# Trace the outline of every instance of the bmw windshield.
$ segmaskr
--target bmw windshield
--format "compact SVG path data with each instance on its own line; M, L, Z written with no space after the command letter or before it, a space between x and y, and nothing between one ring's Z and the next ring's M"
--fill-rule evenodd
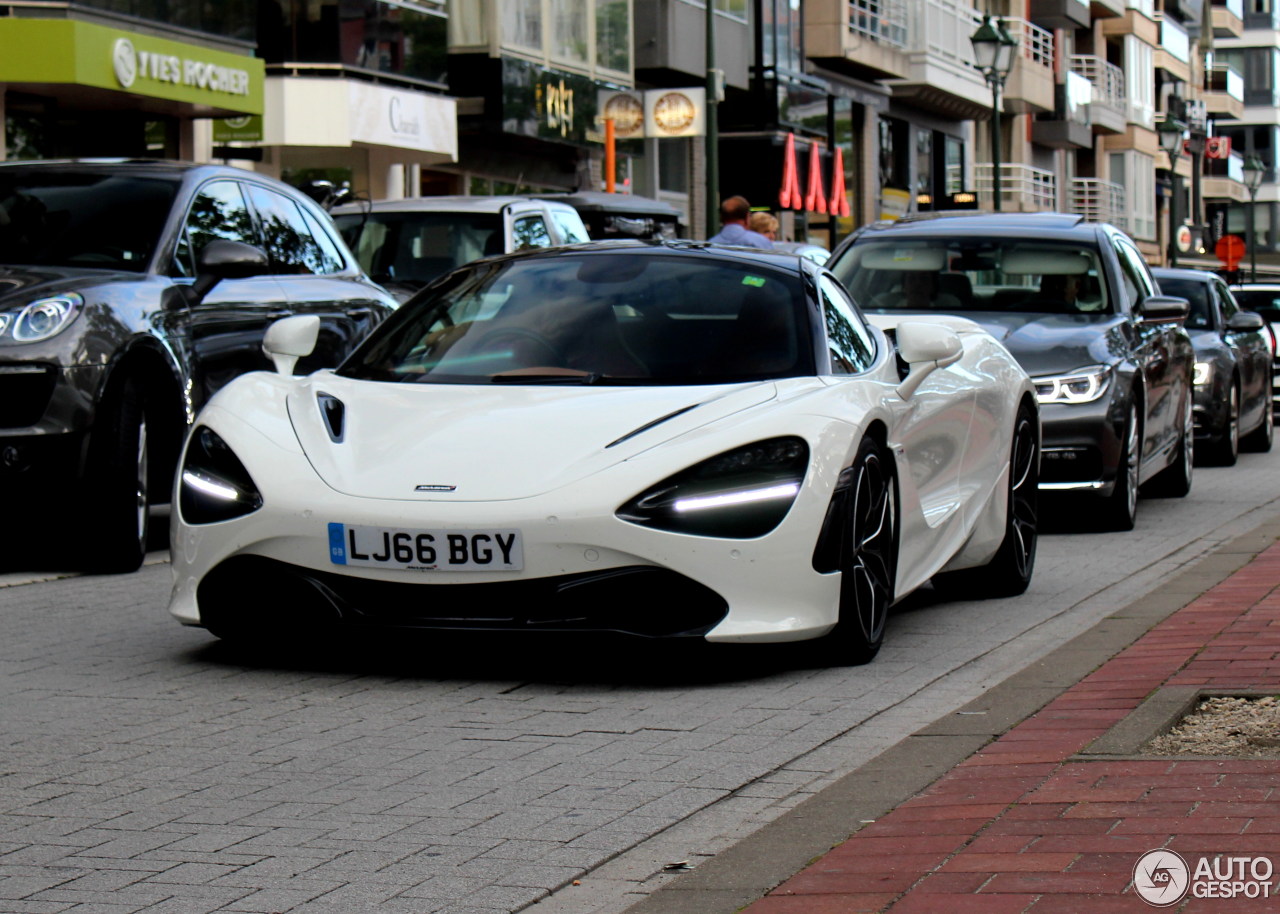
M389 318L338 372L345 376L371 380L420 383L713 384L811 374L815 370L800 275L734 259L630 251L530 257L480 264L422 292Z
M176 181L127 175L64 170L66 169L0 168L0 262L11 265L96 268L141 272L147 268L164 228L178 188Z

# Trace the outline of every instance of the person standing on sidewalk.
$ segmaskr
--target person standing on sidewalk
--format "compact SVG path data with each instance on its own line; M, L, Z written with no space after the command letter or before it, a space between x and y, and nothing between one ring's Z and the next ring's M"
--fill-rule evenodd
M744 197L735 194L722 202L720 207L721 231L709 239L710 242L769 249L773 249L773 243L767 237L747 228L747 221L750 215L750 205Z

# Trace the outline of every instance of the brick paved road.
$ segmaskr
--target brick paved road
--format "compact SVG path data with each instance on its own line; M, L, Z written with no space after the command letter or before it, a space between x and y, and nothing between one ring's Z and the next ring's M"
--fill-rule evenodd
M1199 471L1191 499L1144 502L1133 534L1061 534L1045 537L1033 591L1017 600L935 605L926 595L894 616L881 658L863 669L813 668L798 649L691 651L659 646L623 654L613 644L552 642L511 646L488 640L356 645L325 654L240 655L166 618L168 568L153 564L134 576L29 582L21 571L0 579L0 689L0 912L201 914L208 911L497 914L532 907L539 914L617 911L663 880L662 863L710 855L1149 589L1172 570L1280 510L1279 454L1245 457L1235 470Z

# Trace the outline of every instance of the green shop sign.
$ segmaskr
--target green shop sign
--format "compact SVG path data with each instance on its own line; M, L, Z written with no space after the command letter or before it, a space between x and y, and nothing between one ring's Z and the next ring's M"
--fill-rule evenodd
M25 85L70 84L127 92L136 95L250 114L263 113L264 62L257 58L73 20L0 18L0 83Z

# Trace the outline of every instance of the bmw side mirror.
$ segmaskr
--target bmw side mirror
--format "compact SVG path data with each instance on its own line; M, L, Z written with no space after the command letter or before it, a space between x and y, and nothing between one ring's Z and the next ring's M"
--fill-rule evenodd
M256 246L241 242L223 239L208 242L200 252L197 259L197 277L189 288L188 305L198 305L221 280L246 278L263 274L269 271L269 261L264 251Z
M272 361L277 372L282 375L292 376L297 359L310 355L315 347L320 327L320 318L316 315L296 315L276 321L269 326L264 337L262 348L264 352Z
M1227 322L1227 330L1235 332L1249 332L1262 330L1265 326L1265 322L1262 316L1254 312L1240 311L1233 315Z
M1157 295L1148 297L1141 302L1138 311L1139 318L1145 323L1158 323L1180 321L1185 320L1189 312L1189 304L1186 299L1172 296Z
M896 335L899 354L909 367L909 373L896 390L903 400L908 399L932 372L956 363L963 356L963 345L958 335L948 327L923 321L904 321L897 324Z

